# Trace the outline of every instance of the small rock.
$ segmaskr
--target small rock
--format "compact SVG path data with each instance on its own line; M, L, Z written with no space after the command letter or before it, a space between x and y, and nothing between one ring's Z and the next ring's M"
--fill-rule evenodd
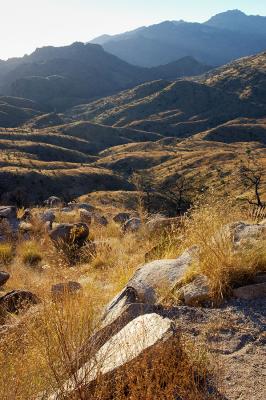
M0 206L0 221L4 221L7 222L13 233L17 232L19 225L19 221L17 217L17 208L14 206Z
M122 224L126 223L131 217L132 216L128 213L123 212L119 213L113 218L113 221L117 223Z
M91 212L89 211L94 211L95 209L95 207L90 204L86 203L78 203L77 206L78 209L82 209Z
M65 295L70 294L74 294L80 291L82 288L81 284L77 282L73 281L69 281L65 283L60 283L53 285L52 286L51 290L52 298L55 299L61 298Z
M26 222L30 222L32 218L32 215L30 209L25 209L23 214L21 218L20 217L20 221Z
M0 271L0 287L4 285L8 280L10 278L10 274L4 271Z
M203 302L209 300L210 294L208 279L205 275L201 275L197 277L191 282L191 283L181 288L182 297L183 297L185 304L189 306L193 306L198 305Z
M122 227L122 231L125 233L130 232L135 232L139 230L141 226L141 220L138 218L134 217L132 218L131 218L127 221L126 221Z
M88 239L89 233L89 228L87 224L81 223L76 223L72 224L59 224L53 229L48 233L53 242L58 245L62 244L73 245L78 247L82 247Z
M89 225L91 225L92 217L92 213L84 209L80 209L80 213L79 211L80 217L80 221Z
M253 282L257 284L266 282L266 273L261 273L257 275L256 275L253 280Z
M41 221L45 223L47 223L48 222L51 227L56 218L54 212L52 210L48 210L44 212L40 215L40 217Z
M62 206L64 202L60 198L55 196L52 196L50 197L46 200L44 202L45 206L52 207L60 207Z
M154 218L146 223L146 225L149 231L152 232L159 230L167 229L171 229L180 225L180 217L169 218L163 217L156 217L158 218Z
M251 285L240 287L236 289L233 290L233 296L237 298L247 300L251 300L259 298L264 298L266 295L266 282L262 283Z
M93 215L93 219L95 223L102 226L106 226L108 225L108 221L107 221L106 217L99 215L101 214L95 213Z
M17 313L22 310L26 309L33 305L40 303L40 301L38 297L34 294L28 291L24 290L15 290L13 291L8 293L4 296L0 298L0 309L8 313Z

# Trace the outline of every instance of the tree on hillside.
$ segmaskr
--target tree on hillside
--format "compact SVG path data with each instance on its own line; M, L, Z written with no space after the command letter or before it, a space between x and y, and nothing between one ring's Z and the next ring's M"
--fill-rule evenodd
M262 202L261 195L261 190L263 186L266 182L265 181L266 176L265 171L263 166L256 157L257 156L250 151L252 150L247 150L246 155L247 153L247 158L244 163L242 160L239 169L240 180L247 191L252 189L254 194L252 199L248 199L249 204L254 205L258 207L263 207L266 205Z

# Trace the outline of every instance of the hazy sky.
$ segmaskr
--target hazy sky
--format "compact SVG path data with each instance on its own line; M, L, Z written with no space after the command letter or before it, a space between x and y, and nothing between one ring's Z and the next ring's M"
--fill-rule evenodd
M237 8L249 14L255 14L266 15L266 0L0 0L0 59L16 56L21 56L32 51L37 47L48 45L62 45L69 44L75 41L87 41L104 33L113 34L122 32L141 26L159 22L163 20L172 20L183 19L189 21L205 21L211 16L219 12Z

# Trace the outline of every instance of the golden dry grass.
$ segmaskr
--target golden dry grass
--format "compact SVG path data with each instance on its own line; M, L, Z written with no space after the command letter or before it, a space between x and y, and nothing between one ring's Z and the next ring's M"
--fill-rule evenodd
M19 400L32 399L44 391L52 392L59 388L73 372L73 361L77 356L80 347L98 325L104 306L123 288L138 266L145 263L145 254L156 246L152 259L177 257L188 247L195 244L201 247L198 263L194 263L193 267L186 279L191 279L195 274L202 273L207 275L211 284L213 300L218 301L229 293L236 281L248 279L257 271L266 267L265 242L257 242L257 246L235 254L227 236L218 233L224 225L241 219L251 220L251 213L234 206L228 201L221 202L210 196L197 205L182 219L179 227L167 232L151 235L144 226L136 233L122 234L119 226L111 221L107 227L91 226L90 237L94 239L97 245L97 254L92 256L89 247L84 248L75 264L69 265L43 232L36 229L31 240L27 242L20 238L15 250L14 258L5 269L12 275L5 288L6 292L18 288L28 289L40 297L42 303L25 314L9 316L0 338L0 398L4 400L15 399ZM205 379L208 372L205 350L197 348L191 349L191 345L181 338L170 347L160 351L160 346L154 359L149 354L137 360L134 369L123 370L123 375L117 373L115 381L101 380L97 384L93 399L98 400L109 399L106 390L111 385L114 398L124 400L128 392L133 400L141 399L144 392L147 399L174 399L175 387L187 399L207 399L205 389ZM66 296L61 302L52 302L51 287L54 283L71 281L79 281L84 289L76 296ZM29 253L41 254L42 258L40 269L32 268L25 261L24 256ZM195 377L200 379L201 385L196 385ZM146 212L141 212L143 218L147 218ZM58 220L63 218L59 211ZM181 369L175 366L182 365Z

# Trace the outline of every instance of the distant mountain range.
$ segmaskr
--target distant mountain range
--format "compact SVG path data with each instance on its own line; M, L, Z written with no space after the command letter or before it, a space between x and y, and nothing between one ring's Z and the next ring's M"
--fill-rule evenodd
M165 21L159 24L141 28L122 34L111 36L106 34L95 39L90 43L97 43L103 46L106 51L117 56L127 62L135 65L149 67L165 64L186 56L191 56L203 63L209 65L221 65L241 57L250 55L266 50L266 17L260 16L249 16L238 10L232 10L217 15L213 17L208 21L202 24L198 23L191 23L183 21Z
M175 79L185 76L197 75L209 70L211 67L200 63L191 57L186 57L166 65L151 69L133 66L106 52L101 46L92 44L75 43L69 46L61 47L46 47L38 49L30 55L0 63L0 95L26 98L42 104L48 110L61 111L72 106L86 102L92 99L108 95L133 86L143 82L161 78L166 79Z

